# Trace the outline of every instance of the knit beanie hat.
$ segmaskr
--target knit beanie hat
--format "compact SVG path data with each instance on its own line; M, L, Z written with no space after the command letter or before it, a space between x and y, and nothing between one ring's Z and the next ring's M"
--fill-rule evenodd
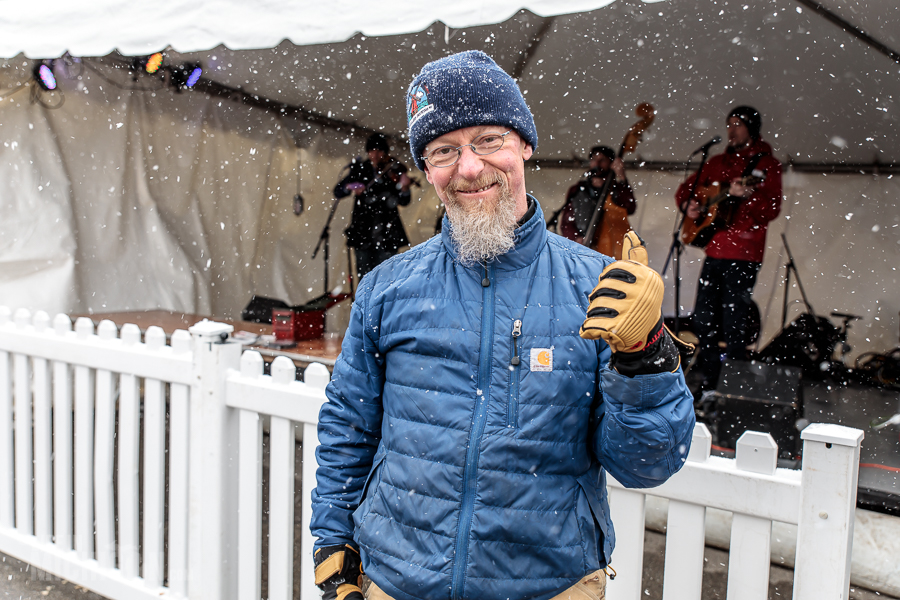
M367 153L372 150L380 150L388 154L390 150L388 139L384 134L376 132L368 137L365 148Z
M748 129L751 138L756 139L760 139L761 121L761 115L756 109L750 106L737 106L730 111L728 119L735 117L741 120Z
M413 159L417 167L424 170L423 151L429 142L447 133L471 126L496 125L512 128L536 150L538 139L533 117L516 82L482 51L466 51L428 63L414 79L407 93L406 102L409 141Z
M614 149L608 146L601 145L595 146L590 149L589 158L593 158L596 154L601 154L607 158L611 161L614 161L616 157L616 153Z

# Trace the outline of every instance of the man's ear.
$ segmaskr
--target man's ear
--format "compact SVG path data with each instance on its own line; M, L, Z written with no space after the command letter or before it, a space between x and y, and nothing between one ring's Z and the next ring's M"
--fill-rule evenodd
M527 161L532 156L533 152L533 148L530 144L526 142L523 151L523 160Z
M423 161L424 163L424 171L426 178L429 183L433 185L433 182L431 178L431 175L428 163Z

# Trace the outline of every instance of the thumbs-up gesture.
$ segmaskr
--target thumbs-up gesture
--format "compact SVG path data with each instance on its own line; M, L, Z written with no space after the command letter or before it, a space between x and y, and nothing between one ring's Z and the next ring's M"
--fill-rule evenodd
M623 246L623 259L608 265L601 274L597 285L590 296L590 303L586 318L580 330L581 337L587 339L603 338L614 352L641 352L663 335L661 311L664 289L662 280L657 272L649 268L647 251L641 238L632 230L625 235Z

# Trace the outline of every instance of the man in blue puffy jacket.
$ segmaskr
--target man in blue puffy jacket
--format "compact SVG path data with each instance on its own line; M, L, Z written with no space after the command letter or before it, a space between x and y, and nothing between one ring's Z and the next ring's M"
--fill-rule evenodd
M471 600L602 598L615 539L606 496L606 472L630 488L660 485L681 467L687 455L694 423L692 400L680 369L679 347L661 323L662 279L646 266L646 251L635 233L626 237L623 260L617 262L547 231L540 204L525 192L524 165L538 144L533 118L516 83L484 53L464 52L427 64L408 89L407 110L411 154L443 202L447 213L440 235L381 264L362 280L319 423L317 487L313 494L316 579L326 599Z

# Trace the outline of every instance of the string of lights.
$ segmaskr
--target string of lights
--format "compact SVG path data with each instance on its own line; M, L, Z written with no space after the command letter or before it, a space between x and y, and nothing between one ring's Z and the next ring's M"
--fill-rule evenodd
M158 91L170 86L176 94L188 89L237 102L273 113L281 117L292 116L311 124L355 135L370 135L380 131L357 123L333 118L302 107L281 102L237 88L227 86L203 77L203 65L190 62L177 65L165 65L165 52L158 52L150 55L127 58L123 57L88 58L80 59L67 54L58 59L40 61L34 65L34 79L40 89L32 91L33 99L48 108L59 108L65 102L54 71L65 65L64 71L57 74L73 79L79 75L71 72L74 65L88 69L109 84L125 91ZM117 70L126 68L134 85L124 85L102 67L110 67ZM60 96L60 102L54 105L47 102L43 96L52 90ZM137 85L138 80L148 78L156 83L151 86ZM402 143L402 136L387 134L396 141ZM11 94L18 90L6 93Z
M170 85L176 93L189 89L216 97L224 98L273 113L281 117L294 116L309 123L352 134L367 136L379 131L353 122L335 119L302 107L281 102L240 89L224 85L204 77L202 65L195 63L186 63L174 66L164 65L164 52L144 57L136 57L130 60L122 59L112 59L118 67L130 68L135 82L140 74L163 74L168 72ZM164 82L155 88L144 88L128 87L116 82L89 66L95 72L112 84L124 89L131 89L139 91L151 91L166 87ZM390 136L397 141L401 141L400 136Z
M159 80L158 85L151 87L147 87L136 85L123 85L104 73L98 66L103 64L103 62L95 59L84 59L83 64L92 72L111 85L123 90L130 91L157 91L163 89L165 85L164 75L158 78ZM137 81L137 71L133 75L133 81ZM115 68L118 68L125 63L115 64ZM155 69L152 73L156 73Z

